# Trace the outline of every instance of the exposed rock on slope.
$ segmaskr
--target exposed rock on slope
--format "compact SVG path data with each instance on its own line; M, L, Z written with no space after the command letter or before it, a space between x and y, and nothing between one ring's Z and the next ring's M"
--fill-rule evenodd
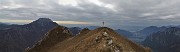
M111 29L106 27L102 27L91 31L87 29L88 28L82 30L79 35L76 36L65 40L54 45L50 44L53 46L51 48L47 49L45 49L47 50L42 52L148 52L152 51L148 48L143 47L134 43L126 38L121 36L122 35L117 35L119 34L115 32ZM48 48L46 47L42 47L42 49ZM37 52L41 52L43 51L39 51ZM30 50L29 52L31 52Z

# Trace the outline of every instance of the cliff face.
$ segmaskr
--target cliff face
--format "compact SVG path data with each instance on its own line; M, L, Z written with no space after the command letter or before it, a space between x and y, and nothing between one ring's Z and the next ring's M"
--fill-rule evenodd
M41 46L40 50L44 50L46 51L42 51L36 50L38 51L32 51L33 49L33 48L29 50L28 52L60 52L58 51L63 52L148 52L152 51L148 48L143 47L134 43L126 38L120 35L111 29L106 27L102 27L91 31L87 29L83 29L80 33L80 34L74 37L68 38L67 37L64 41L60 41L56 44L53 44L49 43L48 46L42 42L41 43L40 45L45 45L43 46L45 47ZM52 41L48 41L46 43L50 42ZM37 48L36 45L34 48ZM47 38L46 40L48 40ZM49 47L51 48L48 48Z

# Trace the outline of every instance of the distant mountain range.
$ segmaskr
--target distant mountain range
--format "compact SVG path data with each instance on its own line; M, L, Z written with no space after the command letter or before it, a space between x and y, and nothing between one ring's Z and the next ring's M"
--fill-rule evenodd
M101 26L85 26L80 28L83 28L81 29L88 28L89 30L93 30L100 27Z
M151 34L156 32L165 30L167 27L164 26L160 27L154 26L151 26L147 27L137 32L136 33L136 34L144 36L147 36Z
M118 30L114 30L118 33L123 35L122 36L129 38L133 36L134 34L132 32L120 29L116 29Z

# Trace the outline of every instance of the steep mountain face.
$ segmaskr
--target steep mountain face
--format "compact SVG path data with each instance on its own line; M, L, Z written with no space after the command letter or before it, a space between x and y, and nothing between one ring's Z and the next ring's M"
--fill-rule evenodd
M28 43L23 36L19 30L13 29L11 29L7 31L1 30L0 31L0 52L22 52L26 45L27 47L28 45Z
M82 29L78 27L72 27L68 29L71 31L73 35L77 35Z
M122 34L122 36L126 37L130 37L133 36L133 33L125 30L118 29L114 31L118 32L116 33Z
M152 48L154 52L180 52L180 40L179 42L180 38L180 28L172 27L165 30L166 31L162 31L155 33L154 33L146 38L143 42L144 45Z
M43 51L32 51L31 49L28 51L26 52L148 52L152 51L148 48L146 48L136 44L124 37L123 37L117 33L112 30L112 29L105 27L100 27L102 28L98 28L94 30L90 30L87 28L83 29L80 33L80 34L76 36L71 38L67 38L66 40L62 41L60 41L56 44L51 44L50 48L47 49L47 45L45 45L42 41L40 45L43 44L44 44L45 47L41 47L41 49L39 50L44 49L45 49L47 50ZM49 43L52 41L48 41L45 43ZM36 48L36 47L37 46L33 47ZM64 35L66 35L65 33ZM47 38L46 40L48 40ZM56 41L55 39L54 41Z
M29 24L23 25L25 26L21 28L26 29L21 31L25 31L29 34L24 35L26 36L24 37L28 39L26 40L32 42L32 44L33 44L39 40L40 40L42 36L50 30L56 27L56 26L60 26L58 24L47 18L39 18L39 19ZM33 33L32 34L32 32L33 32ZM33 36L33 34L34 34L34 35ZM32 40L32 38L33 38L33 39Z
M47 32L57 26L58 26L58 24L54 22L47 18L41 18L29 24L23 25L9 25L5 27L3 28L5 29L0 30L0 38L1 36L0 41L0 52L23 52L26 47L34 45L35 43L36 42Z
M62 41L71 37L73 37L73 36L69 30L68 29L68 28L61 26L59 26L55 28L46 34L43 39L42 39L31 48L27 48L26 51L31 52L45 52L53 46L57 44L58 42L62 42Z

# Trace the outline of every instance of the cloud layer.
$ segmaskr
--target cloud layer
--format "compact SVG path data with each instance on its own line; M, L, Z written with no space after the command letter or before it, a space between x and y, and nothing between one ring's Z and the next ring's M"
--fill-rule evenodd
M34 20L41 17L47 17L52 19L56 21L62 21L60 20L67 21L76 21L91 22L93 26L94 25L98 25L103 21L105 21L107 26L113 27L115 28L119 27L124 28L128 26L146 26L155 25L159 26L164 25L179 25L180 21L180 0L0 0L0 19L19 20Z

